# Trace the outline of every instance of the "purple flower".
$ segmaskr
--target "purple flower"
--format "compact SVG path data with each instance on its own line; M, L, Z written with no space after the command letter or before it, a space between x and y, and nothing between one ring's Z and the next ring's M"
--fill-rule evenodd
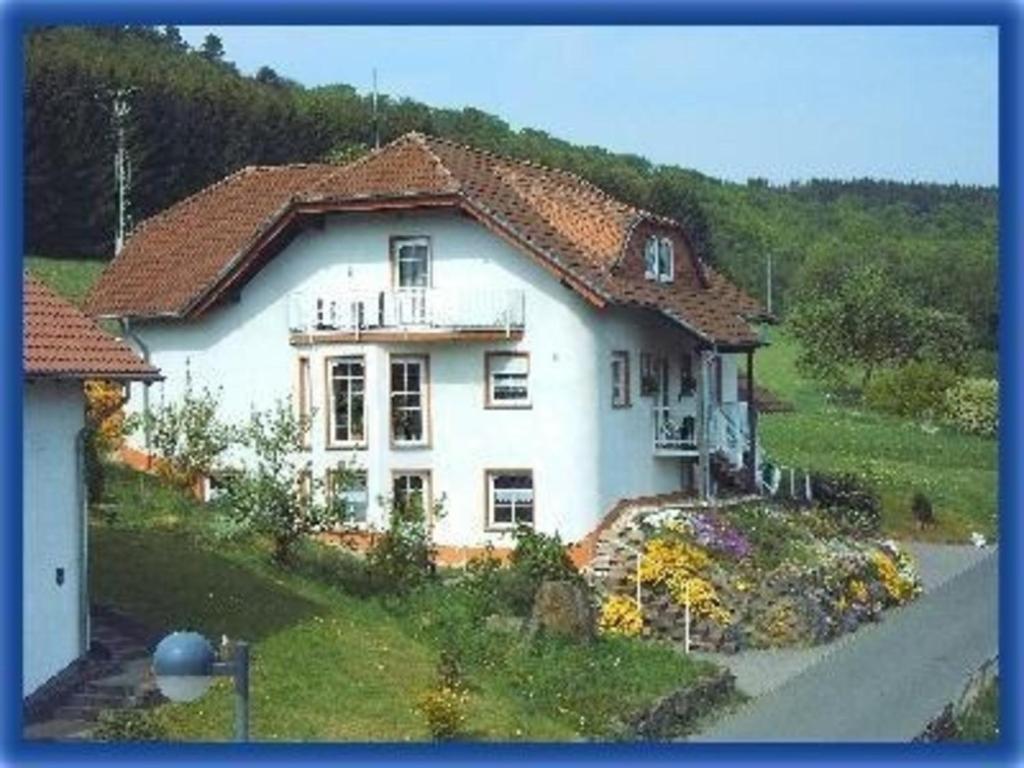
M716 515L705 512L696 512L690 516L688 521L696 544L705 548L725 554L735 559L742 559L750 556L753 548L744 535L727 521Z

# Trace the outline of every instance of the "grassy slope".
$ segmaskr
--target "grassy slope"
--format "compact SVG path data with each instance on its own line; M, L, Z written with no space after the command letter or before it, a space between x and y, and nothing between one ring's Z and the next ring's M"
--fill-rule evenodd
M156 629L191 628L215 640L224 634L253 641L252 726L254 739L388 741L429 739L422 716L415 708L417 698L435 684L439 649L414 634L407 622L374 599L356 597L323 582L270 567L268 553L255 544L228 544L211 538L208 509L195 506L149 477L118 467L109 469L107 520L94 519L90 529L90 570L92 598L128 611ZM572 686L609 703L611 711L625 712L682 684L703 667L673 652L646 644L632 643L628 650L602 644L564 660L565 671L582 666L592 671L591 679L579 679ZM468 718L469 737L484 740L579 740L576 721L523 695L513 670L466 670L472 693ZM163 705L156 714L177 740L219 740L231 737L232 700L229 682L223 681L197 703ZM621 654L622 668L609 669L608 650Z
M70 299L77 304L81 303L89 289L105 266L105 262L80 259L64 259L36 256L25 256L25 265L30 272L58 293Z
M917 422L863 410L829 404L820 390L796 371L797 345L778 328L770 330L772 344L757 355L757 380L797 407L794 413L764 414L759 422L765 450L772 459L792 466L830 470L860 470L876 478L883 496L885 526L892 535L963 541L973 530L992 536L997 532L997 445L995 440L962 434L944 427L928 435ZM932 498L939 526L926 532L918 532L909 510L910 496L918 488Z

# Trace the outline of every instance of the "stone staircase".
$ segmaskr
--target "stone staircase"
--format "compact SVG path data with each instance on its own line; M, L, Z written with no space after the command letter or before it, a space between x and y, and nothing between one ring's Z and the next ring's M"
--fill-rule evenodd
M41 718L26 724L23 736L27 739L71 741L89 739L102 712L144 707L160 699L150 672L151 650L155 639L152 633L127 616L105 606L94 606L91 612L91 633L90 668L85 680L65 696Z

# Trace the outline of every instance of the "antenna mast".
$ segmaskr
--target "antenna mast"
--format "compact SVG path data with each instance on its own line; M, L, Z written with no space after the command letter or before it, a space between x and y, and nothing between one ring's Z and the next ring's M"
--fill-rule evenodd
M132 108L127 100L128 91L119 88L113 95L112 117L116 139L116 150L114 160L114 171L116 191L116 213L117 219L115 237L115 255L119 254L123 247L128 226L128 196L131 184L131 163L127 154L125 132L126 121Z
M378 117L378 103L377 80L377 70L374 66L372 70L372 111L373 119L374 145L375 149L379 149L380 145L380 141Z

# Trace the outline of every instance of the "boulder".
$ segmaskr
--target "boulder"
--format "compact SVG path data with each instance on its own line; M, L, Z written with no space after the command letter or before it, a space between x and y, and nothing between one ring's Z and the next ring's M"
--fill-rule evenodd
M530 635L540 632L551 635L565 637L582 642L589 642L595 637L595 616L585 585L571 581L544 581L537 590L529 625Z

